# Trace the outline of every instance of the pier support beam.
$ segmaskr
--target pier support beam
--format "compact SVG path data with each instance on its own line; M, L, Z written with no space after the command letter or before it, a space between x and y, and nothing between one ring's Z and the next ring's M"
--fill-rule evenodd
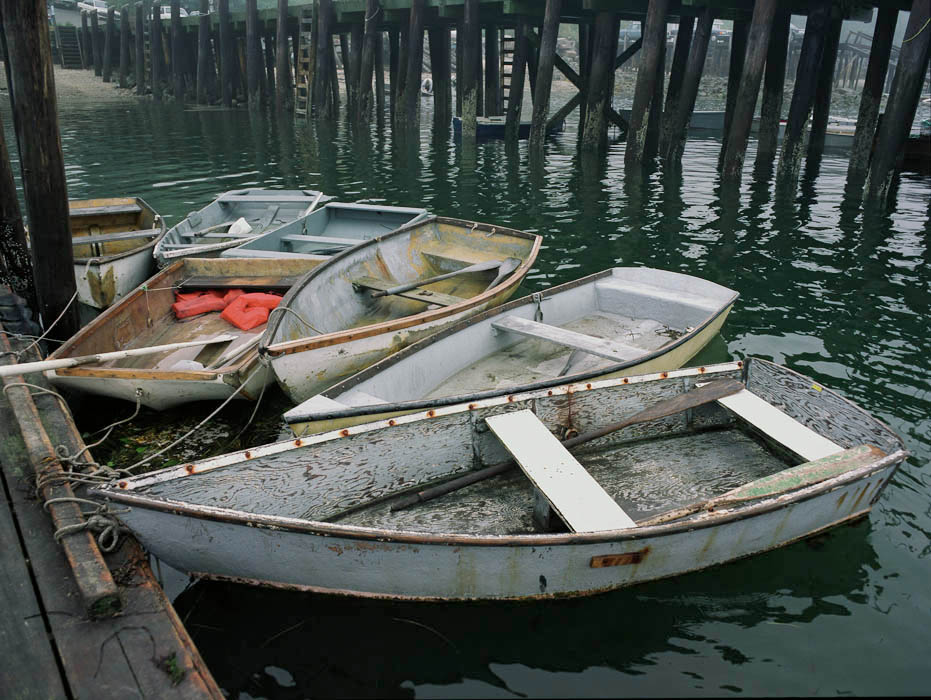
M362 58L364 38L364 23L352 23L350 34L350 45L349 84L346 89L351 88L350 93L349 111L351 115L355 115L354 121L357 121L361 113L360 109L361 105L360 96L362 88L361 83L362 69Z
M145 50L143 38L144 34L144 6L142 2L135 3L135 65L136 87L136 95L145 95Z
M201 104L208 104L211 98L210 92L211 76L214 64L210 44L210 31L209 0L201 0L200 7L201 14L199 18L198 33L197 74L196 84L197 102Z
M171 0L170 11L170 50L171 56L172 90L174 99L179 102L183 102L185 88L183 58L184 53L183 38L180 15L180 0Z
M152 5L152 9L153 15L150 24L151 79L152 89L152 96L155 101L161 101L163 88L162 81L162 69L163 57L161 23L160 11L162 6L158 3Z
M399 108L403 109L403 96L405 88L407 76L408 58L410 46L410 17L409 11L405 13L405 17L399 28L398 64L397 77L398 88L396 94L397 103L395 112L399 112Z
M332 96L332 88L330 83L333 73L332 63L334 58L331 34L332 8L331 0L320 0L319 7L315 42L316 62L315 80L313 86L313 102L316 116L323 118L333 118L336 114L336 109Z
M390 29L388 33L389 53L389 117L393 126L397 108L397 103L399 91L398 86L400 67L400 40L399 31L395 29Z
M8 50L9 72L12 86L11 103L17 131L29 133L17 133L23 177L23 193L29 225L34 277L39 310L45 329L61 314L53 337L68 338L79 329L77 305L71 303L76 290L65 169L58 124L57 101L50 44L47 12L44 3L21 2L17 0L0 0L0 10Z
M278 0L278 8L276 30L277 45L276 50L276 110L280 113L293 111L293 85L288 48L288 32L287 28L288 16L288 0Z
M406 76L403 89L402 108L402 115L396 127L403 126L410 130L415 130L419 127L420 111L420 91L422 79L425 0L412 0L410 14Z
M130 22L129 9L130 5L125 5L121 8L120 17L120 38L119 87L124 89L128 88L128 77L130 61L130 35L129 28Z
M664 20L662 28L662 37L653 85L653 94L651 98L649 113L647 121L647 131L643 149L643 160L652 160L658 155L660 135L662 127L662 112L664 100L664 84L666 52L666 24Z
M856 129L848 166L848 179L863 179L867 173L879 115L879 110L886 77L898 13L894 7L878 8L868 65L860 101Z
M91 26L91 44L94 70L95 76L102 77L102 69L103 61L100 31L98 14L96 11L91 14L90 22Z
M384 119L385 99L384 70L384 34L381 30L377 30L375 34L375 99L375 106L377 114L377 120L380 125Z
M733 109L733 115L729 129L726 133L722 175L725 180L740 182L744 159L767 55L778 0L757 0L754 6L753 14L748 33L748 50L742 66L742 74Z
M725 109L723 137L723 144L727 144L729 134L740 89L747 49L750 25L744 18L733 21L733 31L731 36L728 75L728 80ZM720 160L723 164L724 154L724 147L720 154ZM754 3L755 8L759 3Z
M832 15L825 38L825 43L818 75L818 79L813 107L812 123L808 149L809 155L820 155L823 151L830 112L831 96L833 85L833 79L838 52L842 21L841 10L835 6L832 11Z
M660 152L665 153L668 149L668 145L671 138L670 123L676 111L681 94L683 81L694 30L695 18L691 16L682 16L679 21L663 114L663 122L659 146Z
M912 6L898 58L893 85L877 136L877 146L871 162L866 187L866 198L884 203L889 193L897 157L901 152L913 121L931 54L931 4L926 0L914 0Z
M102 63L102 74L103 82L107 83L111 82L112 70L112 49L115 45L115 6L112 5L108 7L105 29L104 47Z
M359 110L360 120L370 120L373 108L372 78L374 71L376 44L376 38L378 34L378 24L381 20L381 8L379 0L367 0L366 7L366 13L363 32L363 44L361 56L359 96L360 109Z
M222 103L225 107L232 107L234 85L234 40L231 23L229 0L218 0L219 39L221 95ZM324 0L320 0L322 5Z
M767 51L757 148L756 165L770 168L776 157L778 150L778 137L784 89L790 28L790 13L780 10L775 13Z
M587 91L581 131L580 147L583 152L604 152L607 148L607 137L608 125L607 110L610 105L613 89L615 66L615 55L617 48L620 20L618 14L611 12L598 12L590 33L591 41Z
M662 154L667 167L677 166L680 162L687 136L687 132L691 116L695 103L708 49L714 18L714 8L704 7L698 12L698 20L687 62L682 84L682 89L675 112L669 119L669 139L665 150Z
M831 6L830 0L814 0L807 22L801 52L799 59L794 89L781 150L777 174L779 180L794 187L799 173L804 143L804 133L812 107L824 45L825 37L830 22Z
M265 22L262 33L262 38L265 68L264 71L263 90L266 103L270 104L274 102L276 93L276 57L275 45L277 33L276 28L276 23Z
M246 0L245 7L245 31L247 90L247 102L250 109L255 110L259 109L262 103L261 75L262 63L259 44L257 0Z
M87 11L82 10L80 14L81 16L81 30L80 37L82 61L82 69L89 69L93 67L93 51Z
M625 154L625 165L628 169L641 166L645 156L645 149L650 109L662 109L662 104L651 105L655 91L654 81L663 79L663 75L658 70L666 39L665 25L669 0L650 0L644 25L642 59L638 72Z
M501 115L501 105L499 101L500 92L499 49L498 29L496 24L490 24L485 26L485 46L484 55L485 59L484 76L484 101L485 107L484 112L485 116Z
M457 36L457 43L462 42L463 51L461 64L457 66L457 89L462 89L461 128L462 143L474 143L476 136L478 108L477 81L476 69L479 53L480 36L479 13L479 0L465 0L461 36Z
M561 0L546 0L544 20L540 43L539 56L539 63L536 70L536 84L534 88L533 114L532 118L529 143L532 150L541 150L547 133L546 128L552 84L554 66L561 8Z
M529 46L529 41L527 37L527 26L525 18L519 18L515 32L515 40L514 53L512 57L512 71L506 112L505 127L505 140L516 144L518 140L527 65L527 57Z
M428 30L433 86L434 114L434 120L437 125L448 125L451 119L452 99L451 68L451 40L449 28L442 26L433 26Z

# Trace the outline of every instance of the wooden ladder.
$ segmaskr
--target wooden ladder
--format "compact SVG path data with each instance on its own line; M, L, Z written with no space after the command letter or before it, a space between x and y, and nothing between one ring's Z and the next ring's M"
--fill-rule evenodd
M313 40L316 17L316 2L302 8L299 20L299 36L297 73L295 77L295 114L303 116L308 116L310 109L310 92L314 74Z
M516 30L512 29L503 29L500 35L499 58L499 73L500 77L499 86L501 93L499 97L499 103L502 109L502 113L506 113L507 109L507 102L510 92L510 88L512 76L513 57L516 47Z

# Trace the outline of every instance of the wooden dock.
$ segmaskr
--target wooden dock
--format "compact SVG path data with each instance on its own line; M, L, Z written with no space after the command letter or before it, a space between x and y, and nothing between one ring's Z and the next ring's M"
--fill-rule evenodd
M85 446L66 406L52 394L39 392L49 386L42 374L4 378L4 391L0 399L0 542L0 602L6 615L0 625L0 698L107 698L112 697L219 698L223 696L149 566L148 557L134 539L123 536L115 552L102 554L104 566L97 570L95 560L75 561L69 540L91 539L87 531L66 535L56 542L56 526L36 494L35 453L26 446L37 438L71 456L79 453ZM0 325L0 366L15 362L14 352L27 346ZM112 584L117 595L104 606L89 606L86 594L89 580L93 589ZM25 404L39 418L33 423L23 422L21 409ZM44 474L56 462L52 465L39 463L38 470ZM39 359L34 349L22 361ZM81 457L86 464L92 460L86 451ZM20 382L36 385L32 387L15 387Z

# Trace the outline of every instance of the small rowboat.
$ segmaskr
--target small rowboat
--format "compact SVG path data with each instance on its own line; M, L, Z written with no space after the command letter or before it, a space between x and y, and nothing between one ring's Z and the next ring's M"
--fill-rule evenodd
M672 369L683 366L718 333L738 295L732 290L696 277L650 268L614 268L490 309L409 346L311 398L284 414L295 435L301 436L421 410L571 382Z
M536 258L541 242L540 236L488 224L433 216L347 249L316 268L289 291L271 317L259 351L267 355L280 385L293 401L300 402L386 356L453 323L497 305L513 295Z
M104 360L46 372L49 379L57 386L126 400L161 410L192 401L225 399L238 390L237 397L254 399L266 384L275 380L272 371L260 365L256 348L265 324L244 332L221 318L218 310L178 321L172 309L176 291L237 289L283 293L319 261L302 259L207 259L185 258L162 270L87 325L49 356L49 361L165 346L164 351ZM191 347L189 341L203 340L200 346ZM226 338L221 342L213 342L219 337Z
M185 257L215 257L224 250L254 239L300 217L310 213L318 204L332 198L323 196L321 192L309 190L244 189L226 192L204 208L187 216L183 221L171 228L155 248L154 254L159 267L163 267L178 259Z
M586 595L682 574L768 551L867 515L897 468L908 455L899 436L867 412L809 378L764 360L753 360L557 387L446 407L310 437L270 444L113 482L91 493L121 505L119 517L157 558L195 576L310 591L411 600L522 599Z
M428 217L427 209L348 203L329 202L311 213L248 242L223 251L221 257L291 257L309 256L321 260L365 240L387 233L408 223L412 223Z
M160 216L143 200L137 197L103 198L69 201L70 222L72 234L75 278L79 302L97 309L105 309L134 289L150 276L153 267L152 250L165 232L165 226Z

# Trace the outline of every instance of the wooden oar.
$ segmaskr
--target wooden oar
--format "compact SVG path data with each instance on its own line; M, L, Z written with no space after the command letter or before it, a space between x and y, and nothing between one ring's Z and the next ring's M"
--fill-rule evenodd
M36 372L77 366L97 362L101 362L169 351L191 347L207 345L235 340L236 336L230 335L220 335L213 338L140 348L128 350L102 353L76 357L16 364L0 367L0 376L13 376Z
M310 205L302 212L298 218L301 218L308 215L314 211L322 196L323 196L323 192L321 190L316 196Z
M380 290L372 293L371 297L379 297L389 295L398 294L429 284L464 274L479 272L499 268L509 263L511 258L504 260L487 261L471 265L452 272L404 284L384 290Z
M722 379L713 381L668 399L662 400L624 420L577 436L561 442L567 449L599 438L628 426L674 415L688 409L697 407L736 393L744 388L743 383L733 379ZM391 512L404 509L412 505L433 499L485 479L504 473L516 465L512 459L470 473L447 482L409 495L401 499L390 507Z

